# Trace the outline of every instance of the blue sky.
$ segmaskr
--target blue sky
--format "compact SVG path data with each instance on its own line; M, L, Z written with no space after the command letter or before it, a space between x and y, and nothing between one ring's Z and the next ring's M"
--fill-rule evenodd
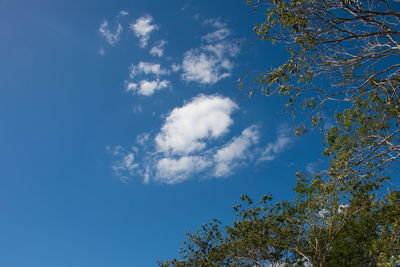
M252 25L262 20L262 13L254 14L244 1L184 1L180 0L162 1L46 1L1 0L0 5L0 126L0 266L14 267L81 266L155 266L157 259L166 259L177 256L186 230L194 230L215 216L227 224L235 217L231 208L244 192L256 198L269 191L278 199L290 198L295 181L295 172L300 169L311 172L317 167L322 149L319 132L313 131L301 137L294 137L289 130L298 122L282 111L282 99L258 96L250 100L237 89L237 79L246 76L248 72L272 68L286 59L285 48L256 40Z

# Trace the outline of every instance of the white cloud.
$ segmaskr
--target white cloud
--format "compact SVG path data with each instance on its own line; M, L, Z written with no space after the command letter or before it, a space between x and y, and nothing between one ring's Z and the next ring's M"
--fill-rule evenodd
M161 131L155 138L156 146L158 152L178 154L186 154L203 149L206 145L205 140L217 138L228 132L229 127L233 121L229 115L238 107L231 99L215 95L207 96L203 95L199 95L190 102L179 108L175 108L166 119Z
M319 162L312 162L307 164L306 166L306 170L309 175L328 175L329 171L325 169L322 169L323 165L323 161L321 160L317 161Z
M227 42L220 42L216 44L210 44L202 47L204 51L207 51L211 53L217 57L221 63L222 67L229 68L231 67L229 67L224 65L224 61L227 61L228 57L232 57L236 56L239 52L239 47L231 43Z
M134 153L138 153L136 147L132 147L132 151L126 151L122 146L118 145L112 149L108 147L107 150L111 152L113 156L115 156L119 158L119 159L114 162L112 166L112 168L116 176L118 176L121 180L125 181L129 180L129 177L133 175L138 168L140 164L136 162L135 163L135 158Z
M216 28L224 28L228 25L226 23L221 21L222 20L218 18L214 18L212 19L208 19L203 22L204 25L210 25Z
M314 175L317 171L317 167L319 166L315 163L309 163L308 165L307 163L306 170L308 173L309 174Z
M127 16L129 13L127 11L123 10L121 10L118 15L117 17L121 16L122 17Z
M132 82L128 83L126 89L128 92L131 91L134 93L142 95L147 96L153 95L156 91L169 87L169 81L165 80L160 81L159 79L151 81L145 80L141 80L139 84Z
M231 31L230 30L226 28L222 28L217 30L202 37L202 39L208 42L214 42L221 41L227 38L231 33Z
M113 156L118 156L122 154L124 150L122 146L118 145L116 146L115 147L111 149L111 147L109 146L106 147L106 150L112 153Z
M219 19L211 19L204 21L203 25L210 25L217 29L216 30L202 37L202 39L208 42L216 42L224 40L231 34L231 30L227 29L227 24L223 22Z
M121 24L118 24L117 27L114 32L109 29L108 22L107 20L104 20L99 29L99 31L109 44L113 46L118 43L120 37L121 31L122 33L123 28Z
M258 142L259 136L259 131L257 126L253 125L244 130L240 136L235 137L225 145L216 150L212 147L208 149L202 149L198 151L193 151L188 155L179 156L179 153L173 153L167 157L163 157L154 163L155 167L155 174L153 178L154 180L162 183L173 184L185 181L195 174L197 175L203 172L208 172L210 176L218 177L231 175L236 167L247 164L247 161L243 162L244 159L249 159L253 152L249 149Z
M157 76L164 75L165 75L169 73L166 69L162 68L160 64L148 62L139 62L138 65L131 65L130 68L130 78L134 78L136 76L140 74L147 74L145 75L152 74Z
M204 84L213 84L224 78L231 76L231 71L234 66L232 59L239 52L239 48L227 42L222 42L220 43L207 45L200 48L187 51L184 55L184 58L182 64L182 79L189 82L198 82Z
M157 45L153 46L149 52L151 55L155 56L162 57L164 53L164 47L167 43L167 41L163 40L161 40Z
M151 24L152 20L152 16L149 15L138 18L134 24L133 22L130 26L133 31L140 41L140 46L142 47L146 47L150 36L151 32L159 28L158 27L158 26L154 24Z
M136 138L136 143L137 143L142 146L147 146L145 145L149 142L150 138L150 134L148 133L143 133L139 134Z
M142 112L143 109L141 104L134 106L132 108L133 113L138 113Z
M193 173L197 173L202 171L206 169L211 163L205 159L197 156L184 156L177 159L173 158L163 158L158 161L156 168L157 169L156 180L163 183L172 184L178 183L188 179Z
M99 52L99 54L103 56L104 54L105 56L105 52L104 48L100 48L98 52Z
M178 64L175 64L175 63L171 65L171 68L173 72L176 72L180 70L181 68L182 67Z
M231 174L235 167L242 164L239 160L241 160L249 157L249 148L253 145L257 143L259 139L259 131L257 126L253 125L243 131L242 134L238 137L233 138L233 140L223 147L218 150L214 156L214 161L216 165L214 175L218 177L222 176L226 176Z
M162 80L158 79L159 76L169 74L169 71L161 67L161 65L159 64L147 62L140 62L136 65L130 65L130 81L126 81L126 91L130 91L134 94L138 94L142 95L147 96L153 95L156 91L166 88L170 87L170 82L167 80ZM147 79L143 79L136 83L133 79L139 75L153 75L158 78L151 80Z
M144 184L148 184L150 181L150 169L151 168L147 167L144 172L143 177L144 177L143 182Z
M232 69L235 65L233 61L234 57L239 53L239 47L234 44L233 42L226 39L232 32L227 28L227 24L220 21L220 19L211 19L206 21L202 24L213 26L216 30L200 38L207 43L195 49L188 50L184 54L181 66L182 71L181 78L187 82L197 82L203 84L214 84L220 80L231 76Z
M290 130L290 129L285 127L281 127L278 131L278 135L276 141L268 144L259 159L259 161L270 161L274 160L279 153L281 153L287 149L293 142L293 134Z

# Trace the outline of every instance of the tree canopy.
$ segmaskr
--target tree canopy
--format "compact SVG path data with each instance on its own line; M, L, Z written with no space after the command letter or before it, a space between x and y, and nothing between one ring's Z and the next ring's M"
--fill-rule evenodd
M390 191L383 198L376 196L376 190L379 185L368 181L358 181L346 182L330 179L324 181L321 177L309 180L299 175L299 181L295 190L297 195L293 201L284 201L273 203L271 197L267 195L261 200L259 205L254 205L251 199L245 195L241 197L245 204L234 206L238 218L233 224L222 229L218 220L214 220L210 223L202 225L199 231L192 233L187 233L187 240L181 250L182 259L173 259L159 264L163 266L397 266L400 262L399 254L400 248L400 191Z
M341 146L344 153L339 154L345 159L347 171L358 167L358 171L367 169L371 170L371 163L377 169L385 168L400 157L399 129L400 117L400 96L399 89L400 80L400 4L396 1L374 0L279 0L267 1L247 1L255 11L265 12L265 21L255 25L255 30L260 39L287 46L288 58L284 64L257 74L254 79L257 86L250 86L250 94L254 94L257 90L266 95L278 94L288 98L287 107L294 109L303 108L309 109L313 115L311 121L313 125L320 125L328 107L337 111L337 122L346 129L332 128L327 135L327 143L336 142L336 146L331 146L337 149ZM352 147L358 153L352 153L344 144L355 143ZM247 83L242 80L240 85L244 87ZM336 138L340 134L343 138ZM325 153L331 154L332 150Z
M399 90L400 78L400 4L396 1L373 0L287 0L255 1L247 0L248 5L256 12L265 12L265 21L255 25L255 31L261 40L267 40L287 46L288 60L283 64L254 76L255 85L250 85L247 79L240 80L241 89L248 87L251 96L258 92L268 96L277 94L288 98L286 107L294 111L305 109L312 114L311 125L321 125L328 111L333 110L335 123L325 133L325 155L329 163L329 169L308 177L300 172L296 174L298 180L293 200L274 202L270 195L264 196L256 206L248 195L241 197L244 204L233 206L237 216L232 225L224 226L217 220L202 226L199 231L187 234L187 240L181 250L181 258L159 263L163 266L400 266L400 191L388 185L390 169L400 158L400 94Z

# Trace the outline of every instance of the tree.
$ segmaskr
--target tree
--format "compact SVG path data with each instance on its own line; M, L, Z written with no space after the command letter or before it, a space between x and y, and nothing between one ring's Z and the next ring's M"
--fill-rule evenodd
M250 88L250 96L258 90L267 95L279 94L288 98L287 107L294 109L306 108L312 111L312 125L319 125L324 117L324 109L329 108L337 109L337 120L347 129L332 129L328 134L329 142L335 142L335 134L352 136L357 144L351 158L347 158L346 170L369 168L372 163L376 169L383 169L400 158L400 94L399 90L400 78L400 5L399 1L373 0L274 0L269 1L257 0L248 2L255 11L266 11L265 21L256 25L255 30L260 39L287 46L288 60L282 65L256 75L254 80L257 86ZM239 84L243 88L247 83L242 79Z
M399 259L400 253L400 191L390 191L383 197L378 196L379 183L367 179L363 181L358 180L346 181L317 176L312 179L308 179L299 173L296 190L296 198L292 201L272 202L272 197L268 195L262 198L259 205L253 205L253 201L246 194L241 198L245 205L234 205L237 217L233 225L222 228L219 221L214 219L211 223L203 225L199 231L192 233L187 233L187 240L181 250L181 260L173 259L169 261L159 262L160 266L347 266L397 266L395 261Z
M277 94L288 98L286 107L295 112L305 109L312 114L311 125L321 125L327 110L335 110L335 123L325 134L325 155L330 165L329 169L309 178L298 172L294 199L274 203L268 194L255 206L249 196L241 196L246 205L233 206L237 215L233 224L222 227L219 221L215 220L194 233L187 233L187 238L181 251L181 258L159 263L163 266L398 266L400 262L400 191L387 187L389 169L400 159L400 65L398 61L400 54L400 2L382 0L248 0L248 4L257 12L262 11L266 13L265 20L254 27L260 39L286 45L288 49L288 60L282 65L254 76L256 86L249 87L251 96L258 91L268 96ZM249 83L245 79L239 82L242 89ZM304 128L300 127L296 133L302 132Z

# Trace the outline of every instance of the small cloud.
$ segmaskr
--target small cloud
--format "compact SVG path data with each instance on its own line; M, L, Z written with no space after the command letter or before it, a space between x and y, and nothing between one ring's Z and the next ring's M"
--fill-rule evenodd
M131 79L140 74L144 74L148 75L149 74L153 74L157 76L164 75L168 74L169 72L165 69L162 68L160 64L153 63L147 62L139 62L138 65L131 65L130 68L130 77Z
M128 92L131 91L134 93L146 96L154 95L155 91L163 89L169 87L169 81L165 80L160 81L159 79L151 81L145 80L140 80L139 84L132 82L128 83L126 89Z
M140 105L133 106L132 110L133 112L134 113L138 113L142 112L142 105L138 104Z
M117 145L112 149L109 147L106 149L112 153L112 155L118 157L118 160L117 160L113 163L112 168L116 176L117 176L123 181L128 181L130 176L134 175L135 172L139 166L139 163L136 163L134 153L138 153L135 147L133 147L132 151L127 151L119 145Z
M106 147L106 150L110 152L110 154L111 152L113 156L117 156L122 154L124 150L122 146L118 145L116 146L113 148L112 148L109 146Z
M100 48L98 52L99 52L99 54L103 56L104 54L105 56L105 52L104 48Z
M128 15L129 13L127 11L123 10L121 10L117 16L118 17L123 17Z
M133 31L140 41L140 46L144 48L145 47L147 46L150 36L151 32L159 28L158 27L158 26L154 24L151 24L153 18L149 15L142 17L138 18L134 24L133 22L130 26Z
M231 34L231 31L229 29L225 28L222 28L217 30L202 37L202 39L210 43L224 40L225 39Z
M223 79L231 76L231 73L234 66L233 60L239 52L239 47L226 38L232 33L227 27L227 24L218 19L206 20L203 24L213 26L217 30L206 35L200 38L207 43L197 48L189 50L184 54L181 66L182 72L181 77L184 81L191 82L197 82L203 84L214 84Z
M131 92L134 94L138 94L142 95L147 96L153 95L156 91L166 88L170 87L170 82L167 80L161 80L157 77L168 74L170 73L166 69L162 68L160 64L153 63L147 62L139 62L138 65L130 65L130 81L125 81L126 85L126 91ZM151 80L144 78L139 81L135 81L134 78L140 75L151 75L155 76Z
M318 175L322 175L327 174L328 176L328 170L324 169L322 169L323 162L324 161L320 160L317 162L313 162L306 165L306 172L310 175L314 175L312 176Z
M275 159L277 155L288 149L288 148L293 142L293 134L288 127L281 127L278 131L278 135L276 141L268 144L262 153L261 158L260 156L259 161L271 161Z
M315 163L309 163L308 165L307 163L306 169L307 173L311 175L314 175L317 171L317 167L319 166Z
M104 20L99 29L99 31L101 34L111 46L113 46L118 43L120 36L120 35L123 30L123 28L121 24L118 24L115 30L113 31L112 32L109 28L108 21L106 20Z
M175 64L175 63L171 65L171 68L173 72L176 72L180 70L181 68L182 67L178 64Z
M230 58L236 56L239 51L238 47L226 42L216 44L203 46L199 49L188 50L184 55L184 58L182 64L182 68L183 72L181 76L183 80L190 82L198 82L202 84L214 84L220 80L231 76L231 71L235 65Z
M144 178L143 181L144 184L148 184L150 181L150 169L151 168L147 167L143 175Z
M148 133L143 133L139 134L136 138L136 143L142 146L146 146L146 143L147 145L150 139L150 134Z
M163 40L162 40L155 46L153 46L149 52L151 55L155 56L162 57L164 53L164 47L167 43L167 41Z
M241 165L241 160L249 157L249 148L254 144L258 143L259 137L259 131L257 125L252 125L243 131L241 135L232 139L228 144L219 149L216 153L214 157L215 166L215 170L214 175L217 177L230 175L237 166Z
M215 31L208 34L202 37L202 39L210 43L216 42L224 40L231 34L231 30L227 28L227 24L223 22L219 19L211 19L204 21L203 25L210 25L216 29Z
M223 22L222 21L220 18L211 18L213 19L208 19L203 22L203 25L209 25L214 27L218 29L227 27L227 23Z

